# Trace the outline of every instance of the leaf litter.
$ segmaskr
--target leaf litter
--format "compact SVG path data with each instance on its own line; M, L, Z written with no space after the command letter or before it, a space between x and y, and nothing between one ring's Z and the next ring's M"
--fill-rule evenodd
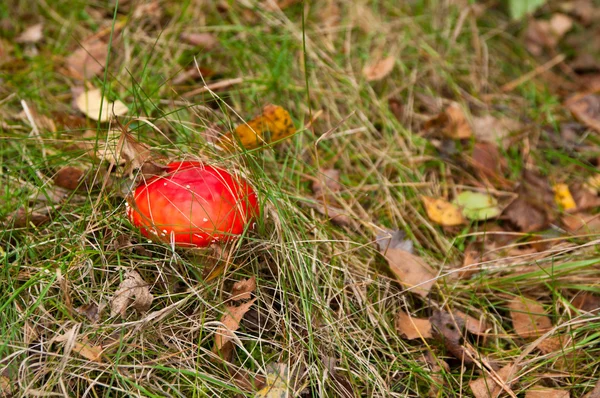
M150 285L141 277L139 273L133 270L129 270L125 275L117 290L114 294L111 301L111 317L119 315L124 318L130 308L142 313L150 309L154 297L150 292Z

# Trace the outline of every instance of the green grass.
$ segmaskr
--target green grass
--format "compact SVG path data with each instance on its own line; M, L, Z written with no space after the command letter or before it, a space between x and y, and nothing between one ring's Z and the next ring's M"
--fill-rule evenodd
M516 360L531 344L514 336L506 301L521 294L538 298L571 344L546 356L533 349L520 360L527 365L512 388L518 394L540 381L579 396L591 390L597 365L597 316L572 328L583 317L567 310L570 298L579 291L597 292L598 249L582 246L538 260L531 256L511 261L508 254L487 263L470 279L453 278L474 225L459 231L448 231L428 221L418 195L442 196L453 188L464 169L455 158L442 158L419 129L425 95L455 100L470 105L474 114L498 112L530 122L534 137L566 116L559 99L535 79L486 104L481 99L536 66L517 39L520 27L494 8L476 21L467 18L459 30L460 10L444 1L418 1L398 6L396 1L338 2L341 12L337 27L325 27L326 2L307 2L303 32L301 3L275 12L252 0L248 8L234 1L219 9L216 2L161 2L163 15L134 17L134 10L64 0L0 6L0 16L10 15L13 29L0 29L0 37L10 43L16 34L34 22L45 21L45 37L33 56L26 45L15 44L11 61L0 65L0 216L4 221L0 236L0 374L12 382L16 397L38 392L100 397L129 396L253 396L231 380L236 368L261 377L271 362L285 363L298 378L294 392L306 396L337 396L346 382L357 396L426 396L434 385L440 397L471 394L468 383L482 375L475 366L461 367L440 341L406 341L395 332L394 317L400 308L426 318L434 308L452 308L483 316L492 326L492 334L484 340L469 338L480 354L502 366ZM89 157L77 144L104 142L108 126L89 121L68 122L65 115L79 115L71 106L71 87L82 84L62 73L63 61L88 35L114 30L110 60L105 73L87 82L128 104L131 116L145 118L157 128L137 120L129 125L135 137L171 158L203 156L248 174L261 198L262 215L256 230L224 248L221 258L210 250L173 250L166 245L146 241L127 221L117 173L112 174L113 185L102 187L107 165ZM299 132L274 147L229 155L208 144L200 131L215 124L226 130L254 116L268 102L289 109ZM372 242L382 228L400 228L413 240L417 253L443 275L427 300L401 290ZM259 326L246 319L238 333L240 343L228 368L210 351L233 281L256 275ZM74 310L85 304L107 305L127 270L135 268L150 285L155 298L148 314L129 312L126 318L112 317L107 307L96 324ZM320 179L324 167L341 170L341 204L356 226L338 227L307 205L312 179ZM50 202L54 175L66 164L101 173L92 191L70 193L64 201ZM184 97L202 82L173 86L168 80L195 63L216 73L208 82L243 77L244 81L219 92ZM555 150L534 152L537 165L551 176L585 168L590 175L595 170L581 155ZM395 70L382 81L367 83L360 71L375 54L396 56ZM19 208L41 204L51 206L49 223L16 227L9 216ZM102 364L84 359L58 337L72 332L74 341L105 347ZM192 31L216 33L220 44L206 52L180 42L179 33ZM41 137L32 136L28 119L19 116L23 102L56 123L56 132L40 126ZM387 105L393 96L416 110L409 123L398 122ZM515 181L524 163L517 149L511 147L506 154ZM422 356L429 349L438 360L449 360L450 369L433 372ZM202 271L218 264L226 267L219 277L207 282ZM301 129L319 109L324 111L309 129ZM336 359L335 378L327 364L329 357ZM554 379L544 378L543 373L561 373ZM593 240L573 239L575 246Z

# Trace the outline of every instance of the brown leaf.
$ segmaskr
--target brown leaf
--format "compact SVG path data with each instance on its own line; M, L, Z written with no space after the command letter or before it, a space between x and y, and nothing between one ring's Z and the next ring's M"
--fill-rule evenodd
M584 292L577 295L572 299L571 304L576 308L582 311L594 314L598 314L600 311L600 297L589 292Z
M75 309L75 312L79 313L79 314L84 316L93 323L98 323L100 320L101 314L104 308L104 305L99 306L94 302L87 304L83 305Z
M569 190L575 202L578 211L588 210L600 207L600 197L594 192L587 188L585 184L575 183L569 185Z
M232 288L232 295L231 300L233 301L246 300L251 298L251 294L256 290L256 277L252 276L251 278L242 280L235 283Z
M506 147L510 133L521 129L522 127L520 122L506 117L498 118L491 115L487 115L480 117L473 117L472 126L474 135L479 141L483 141L495 144L499 143L504 147Z
M576 119L590 128L596 130L596 132L600 132L600 95L594 94L579 93L572 96L565 102L565 106L573 115Z
M37 43L43 39L43 23L39 23L34 25L30 26L18 36L15 38L15 42L20 43Z
M466 364L470 364L474 362L465 352L465 348L462 344L463 337L462 332L464 328L464 321L462 318L454 316L444 311L435 310L430 319L430 321L434 331L434 337L440 338L443 342L447 350L455 357Z
M429 319L423 318L416 318L412 317L400 309L395 317L395 326L398 333L403 337L410 340L421 338L432 338L432 328Z
M517 335L523 338L531 338L540 336L552 328L552 323L549 317L547 316L543 306L538 303L534 300L523 297L515 297L508 305L514 329Z
M398 249L387 249L383 254L388 262L390 269L396 277L398 281L407 289L422 297L426 297L436 281L436 273L423 259L404 250Z
M53 210L52 206L48 206L40 208L34 209L22 207L13 213L9 218L15 228L25 228L31 225L35 226L39 226L49 221L51 212Z
M550 20L530 20L526 33L526 47L533 55L541 55L544 48L550 49L554 49L557 45L562 37L572 28L573 22L571 18L563 14L557 13L552 16Z
M496 145L490 142L479 142L474 145L470 161L472 167L479 177L481 179L488 182L492 187L507 188L511 186L510 182L504 178L504 175L506 167L506 160L500 154Z
M519 227L521 231L526 232L537 231L546 227L554 220L556 203L554 199L554 193L546 179L534 171L525 170L523 172L522 180L518 190L519 197L511 203L504 211L504 215L515 225Z
M556 336L552 337L549 337L545 339L538 344L536 348L545 355L555 352L559 352L565 348L564 340L566 340L561 336Z
M592 391L588 393L583 397L585 398L600 398L600 378L596 383Z
M118 289L113 296L111 304L111 316L113 317L117 315L125 316L128 308L132 307L139 312L146 312L150 307L153 300L153 296L150 292L148 283L144 281L140 275L135 270L129 270L126 274Z
M489 374L487 374L473 381L469 382L469 385L475 398L496 398L503 390L501 386L497 384ZM500 369L496 373L500 380L504 382L510 381L514 376L515 367L513 364L509 364Z
M8 398L13 396L13 390L15 390L17 386L15 384L10 378L2 374L1 376L0 374L0 397L3 398Z
M577 234L596 233L600 232L600 215L596 214L596 215L584 213L577 213L575 214L568 214L563 216L561 220L563 224L567 231Z
M363 68L362 72L367 81L377 81L382 79L389 75L393 69L395 64L395 57L389 56L369 63Z
M464 312L457 310L453 310L454 317L457 317L463 320L466 330L470 333L481 336L484 336L488 334L488 330L492 327L482 318L478 319L464 313Z
M336 366L337 361L336 358L324 356L321 359L325 369L327 369L336 389L336 396L343 398L352 398L356 397L356 393L351 382L345 374L341 374Z
M67 166L60 169L57 173L54 178L54 183L58 186L65 189L71 190L75 190L79 188L84 174L84 171L75 167Z
M353 227L355 224L351 217L347 215L347 213L345 210L335 206L328 205L312 202L307 203L307 205L316 210L323 215L327 216L331 222L337 225L344 227Z
M186 70L184 70L179 73L171 80L172 84L177 85L190 81L198 80L202 77L206 79L214 75L216 71L206 68L194 66Z
M214 34L208 33L183 33L180 35L180 39L188 44L204 48L206 50L212 49L217 46L218 40Z
M97 75L104 70L108 55L108 44L98 39L94 39L90 41L81 43L81 47L74 51L66 60L66 64L69 69L77 78L87 80Z
M84 358L94 362L102 363L102 357L103 347L100 345L96 346L92 346L87 343L83 343L75 342L73 348L73 352L78 354Z
M534 386L527 390L525 394L525 398L569 398L570 396L568 391L556 389L548 388L541 386Z
M238 306L226 306L224 315L221 320L222 326L218 328L215 334L215 342L213 351L220 354L224 359L228 360L233 352L233 345L232 341L235 337L235 331L239 328L240 322L244 316L257 299L255 298L247 302Z
M342 187L340 183L340 171L336 169L323 169L318 175L312 184L312 190L316 199L322 199L329 196L331 194L335 194L341 191Z
M469 122L461 106L457 103L453 102L448 106L439 114L432 119L426 122L424 126L426 130L433 128L435 128L441 132L445 137L452 139L465 139L469 138L473 135L473 131Z

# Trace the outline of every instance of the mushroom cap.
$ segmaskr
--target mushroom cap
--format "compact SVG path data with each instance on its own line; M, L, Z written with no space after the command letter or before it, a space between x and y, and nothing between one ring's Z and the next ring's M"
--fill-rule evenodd
M243 232L246 227L259 212L256 193L246 181L222 169L196 161L179 161L168 164L166 175L153 177L137 186L132 196L128 198L127 214L131 222L138 227L143 235L154 240L173 243L177 246L198 247L206 247L212 243L227 241L235 238Z

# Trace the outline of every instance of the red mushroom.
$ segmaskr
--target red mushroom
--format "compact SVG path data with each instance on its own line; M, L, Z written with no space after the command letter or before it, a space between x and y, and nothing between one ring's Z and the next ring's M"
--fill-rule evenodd
M177 246L198 247L206 247L212 243L234 239L244 231L246 227L258 213L258 206L256 193L246 181L222 169L196 161L182 161L169 164L166 175L153 177L137 186L133 194L128 200L127 214L132 223L141 230L143 235L152 239L172 243Z

